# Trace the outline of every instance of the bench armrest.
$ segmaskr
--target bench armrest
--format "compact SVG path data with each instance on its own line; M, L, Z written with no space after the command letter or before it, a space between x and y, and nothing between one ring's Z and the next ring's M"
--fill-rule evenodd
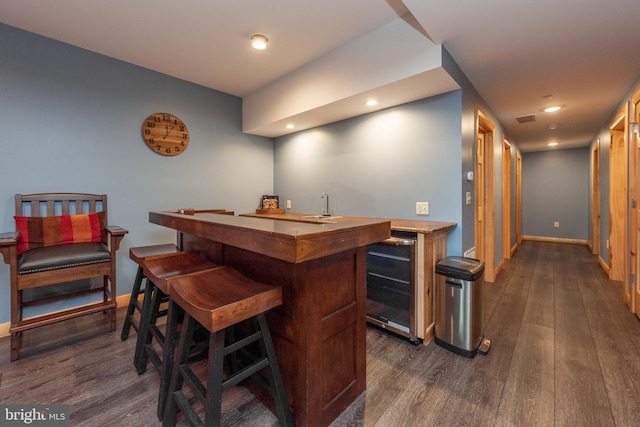
M124 236L128 234L128 230L118 226L110 226L112 225L104 227L108 235L109 244L109 248L112 253L115 253L119 249L120 243Z
M0 253L2 253L4 261L7 265L11 263L11 253L15 254L18 240L19 238L19 232L10 232L6 233L0 233Z
M5 233L0 233L0 246L5 246L15 244L17 244L19 233L17 232L9 232Z
M120 235L125 236L123 235L128 234L128 230L125 229L119 226L113 226L109 225L111 226L106 226L105 229L109 235Z

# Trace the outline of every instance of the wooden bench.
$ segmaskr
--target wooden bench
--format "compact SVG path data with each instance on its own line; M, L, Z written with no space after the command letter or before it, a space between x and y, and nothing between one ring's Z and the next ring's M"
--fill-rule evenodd
M10 270L11 318L10 325L12 361L18 359L23 331L86 315L101 312L107 313L110 323L110 330L116 330L116 252L127 230L116 226L107 226L107 195L72 193L41 193L43 194L15 195L16 232L0 234L0 252ZM103 299L93 302L76 304L70 308L61 309L50 303L66 301L80 296L101 293ZM33 306L43 306L44 313L25 317L24 309ZM101 284L98 286L85 280L102 276ZM82 280L81 284L69 283ZM25 291L34 294L27 297Z

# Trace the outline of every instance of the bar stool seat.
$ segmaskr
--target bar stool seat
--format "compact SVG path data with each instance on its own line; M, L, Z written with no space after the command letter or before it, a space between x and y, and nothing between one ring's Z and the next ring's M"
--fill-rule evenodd
M191 252L180 252L176 253L145 258L142 262L144 274L148 279L143 302L142 314L134 358L134 364L139 375L145 372L149 359L162 376L162 361L160 355L164 352L165 336L156 324L158 318L166 315L168 311L160 309L162 303L167 302L170 289L168 282L170 278L222 267ZM154 341L160 346L161 350L157 352L154 347Z
M265 314L269 310L282 304L282 288L253 281L231 267L217 269L169 279L171 289L167 333L167 341L174 344L177 331L177 308L184 310L184 319L171 370L171 380L168 388L160 392L159 401L166 397L166 406L162 417L164 426L174 426L179 409L192 425L219 426L221 421L221 403L223 390L235 385L267 368L267 379L281 425L289 426L293 423ZM204 327L209 333L209 347L207 369L206 388L189 367L189 351L196 325ZM253 327L248 336L225 345L225 330L249 319ZM224 378L223 369L225 356L234 354L242 349L243 362L249 352L251 360L239 370L231 372ZM204 423L192 405L199 400L204 406ZM165 362L167 367L173 350L170 345L166 348ZM187 394L182 390L185 383L192 392ZM190 400L186 397L191 395L195 396ZM258 383L264 382L259 378Z
M144 274L143 267L143 261L148 257L170 254L178 252L178 247L174 244L161 244L159 245L154 245L135 247L130 248L129 252L129 256L138 266L138 267L131 294L121 334L121 340L125 340L128 338L131 326L139 335L139 327L140 323L136 316L136 310L140 319L142 315L142 303L138 297L145 292L145 288L141 288L143 280L148 280Z

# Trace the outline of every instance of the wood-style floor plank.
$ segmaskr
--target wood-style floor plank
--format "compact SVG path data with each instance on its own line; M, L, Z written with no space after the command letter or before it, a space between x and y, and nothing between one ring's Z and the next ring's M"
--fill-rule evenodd
M531 323L523 322L520 331L498 412L499 425L553 425L554 419L554 350L553 329Z
M621 426L636 426L640 425L640 403L638 399L640 395L640 362L638 354L626 354L611 352L613 353L599 353L601 368L608 394L615 424Z
M596 286L595 279L588 285L589 278L580 273L593 258L578 247L567 247L569 254L563 254L554 261L553 266L555 285L555 383L556 406L561 409L556 411L555 424L565 426L614 425L606 390L581 294L580 288L584 286Z
M444 426L521 426L640 426L640 320L623 303L621 283L608 280L597 260L584 246L526 241L517 250L495 282L483 284L481 289L485 336L493 341L489 355L469 359L447 351L434 343L418 346L374 328L367 329L367 390L333 423L333 427ZM62 403L71 405L71 426L159 426L155 413L159 379L153 368L138 376L133 365L135 331L127 341L120 341L119 332L106 332L104 319L98 314L24 333L29 356L10 362L9 337L0 339L0 403ZM250 388L239 386L226 391L223 397L223 426L276 426L277 420L273 413L255 397ZM124 307L118 313L120 326L124 315ZM59 342L66 333L72 339Z
M546 267L553 261L553 253L550 251L542 251L541 255L537 262L532 278L524 314L522 321L545 327L553 328L554 324L554 270Z

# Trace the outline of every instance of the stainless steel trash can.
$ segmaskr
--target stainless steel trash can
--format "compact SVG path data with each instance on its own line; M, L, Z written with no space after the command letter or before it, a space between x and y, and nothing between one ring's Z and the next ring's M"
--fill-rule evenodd
M480 296L483 283L484 262L471 258L450 256L437 262L436 267L435 339L436 343L449 350L466 357L474 358L483 339L482 313Z

